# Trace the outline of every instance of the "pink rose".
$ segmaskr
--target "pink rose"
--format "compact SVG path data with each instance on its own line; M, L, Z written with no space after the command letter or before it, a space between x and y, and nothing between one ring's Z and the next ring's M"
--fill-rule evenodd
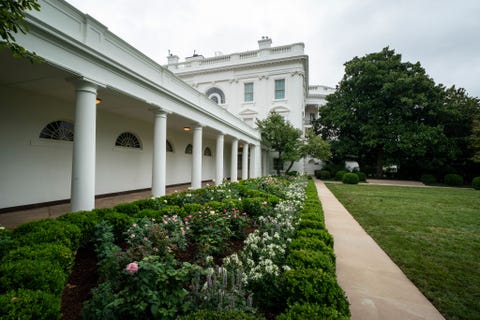
M135 274L138 270L139 268L137 263L136 262L132 262L127 265L125 269L127 273L131 275Z

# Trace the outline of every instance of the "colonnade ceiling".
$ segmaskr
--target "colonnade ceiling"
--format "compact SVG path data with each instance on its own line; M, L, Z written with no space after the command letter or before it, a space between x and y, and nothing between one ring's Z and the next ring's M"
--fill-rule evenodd
M67 79L73 79L78 76L66 70L61 69L46 62L32 63L26 59L20 58L14 58L8 49L0 48L0 86L6 88L18 89L50 97L64 101L73 107L75 103L75 96L74 85ZM107 87L98 89L97 97L103 101L98 106L98 112L109 112L144 121L153 125L154 116L152 110L153 106L142 100ZM201 122L201 119L189 119L177 114L174 111L167 116L167 126L168 130L177 131L183 131L183 127L188 127L193 128L197 122ZM204 127L203 132L204 137L213 139L217 136L218 131L212 128ZM225 136L225 142L231 141L233 137Z

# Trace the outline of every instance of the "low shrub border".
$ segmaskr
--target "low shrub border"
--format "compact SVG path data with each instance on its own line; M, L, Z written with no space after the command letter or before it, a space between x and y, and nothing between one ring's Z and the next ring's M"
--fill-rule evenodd
M278 291L267 292L262 302L268 302L280 295L289 306L277 319L300 319L293 314L323 314L331 319L348 319L349 313L346 298L336 282L333 240L325 229L320 205L313 182L309 181L306 200L301 203L280 202L285 195L283 187L290 185L288 181L269 181L269 176L260 179L246 180L236 184L229 184L219 187L212 187L175 194L155 199L138 200L133 203L120 205L112 209L97 209L90 212L69 213L56 220L48 219L25 224L13 231L0 230L0 319L16 319L20 315L24 318L47 319L60 319L60 297L71 269L77 249L95 240L95 231L100 223L105 222L111 226L112 236L117 240L123 239L125 230L140 218L158 219L175 213L184 218L200 210L230 210L236 207L241 207L253 217L262 217L270 213L273 207L280 204L279 210L285 214L298 205L305 205L300 215L301 221L297 226L297 231L286 252L290 252L287 257L280 260L292 264L283 270L281 276L263 280L266 284L278 278ZM198 310L196 319L241 319L263 319L255 315L242 316L242 311L219 312ZM310 280L300 275L305 271L315 273L321 286L311 291ZM278 222L267 220L261 223L274 227ZM272 234L265 239L276 242L272 228ZM257 261L259 266L271 260L267 259ZM29 264L38 268L28 268Z

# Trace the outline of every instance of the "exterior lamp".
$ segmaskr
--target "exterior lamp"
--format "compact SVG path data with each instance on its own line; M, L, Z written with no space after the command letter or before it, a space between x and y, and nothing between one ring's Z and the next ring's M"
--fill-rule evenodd
M96 105L98 105L102 103L102 100L100 98L96 98Z
M188 126L184 126L186 127L183 127L183 131L187 132L191 130L192 129Z

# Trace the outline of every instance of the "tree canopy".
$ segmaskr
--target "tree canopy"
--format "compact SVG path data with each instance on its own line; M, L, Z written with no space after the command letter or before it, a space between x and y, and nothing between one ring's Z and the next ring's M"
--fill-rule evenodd
M419 63L402 62L401 55L387 47L379 52L368 54L360 58L356 57L345 63L345 73L335 92L327 97L327 104L319 110L319 118L314 124L316 132L330 142L335 159L354 158L359 162L361 169L382 176L384 166L397 164L406 176L413 178L420 173L435 171L442 167L446 171L453 165L463 163L471 157L468 145L473 117L480 109L478 99L469 97L463 89L451 88L447 89L442 85L436 85Z
M36 0L0 0L0 37L1 35L0 45L9 49L15 57L24 57L33 62L41 59L33 52L28 51L24 48L16 43L14 34L20 32L25 34L28 30L28 27L24 20L25 16L25 11L30 10L40 10L40 6Z
M262 144L270 150L278 152L278 160L280 165L277 168L277 174L280 174L280 167L283 167L284 161L291 161L286 171L289 172L295 162L308 155L318 159L325 160L330 157L330 149L329 144L320 137L315 135L313 131L307 133L306 140L302 139L302 131L294 127L278 113L272 112L265 120L257 120L257 125L261 134Z

